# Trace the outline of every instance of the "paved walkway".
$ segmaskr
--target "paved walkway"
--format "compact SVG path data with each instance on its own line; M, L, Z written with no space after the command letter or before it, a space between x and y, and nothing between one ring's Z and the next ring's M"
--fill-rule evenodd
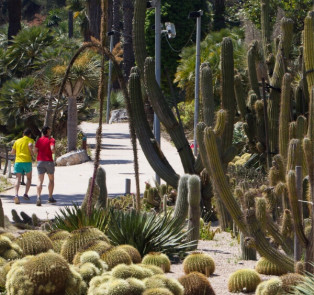
M32 185L29 192L30 201L26 201L21 198L21 205L15 205L12 198L14 194L13 188L1 193L0 194L5 214L12 220L11 210L16 208L17 212L23 211L30 215L35 212L39 218L46 219L52 219L57 211L62 207L72 205L72 202L81 203L87 190L88 180L92 175L93 171L93 162L91 161L78 165L70 166L56 167L55 176L55 184L54 197L58 202L55 204L47 204L48 197L47 176L45 178L42 194L42 207L35 206L36 198L37 168L34 165L33 172ZM135 184L133 159L133 155L127 123L118 123L116 124L104 124L103 129L102 148L100 158L100 165L106 170L107 182L107 188L109 196L123 195L125 191L125 178L131 179L131 192L135 192ZM146 159L138 143L138 150L141 193L143 193L146 180L154 185L155 174ZM178 174L183 174L183 169L179 157L174 146L162 138L161 145L162 149L169 162ZM84 122L80 127L87 136L87 143L94 153L97 124ZM24 194L24 186L20 186L20 196Z

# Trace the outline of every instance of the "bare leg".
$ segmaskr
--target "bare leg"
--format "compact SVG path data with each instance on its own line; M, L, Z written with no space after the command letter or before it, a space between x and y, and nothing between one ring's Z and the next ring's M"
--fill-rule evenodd
M49 198L52 198L52 196L54 188L54 174L48 174L49 182L48 188L49 194Z
M15 196L18 196L19 189L20 185L21 177L21 173L16 173L16 177L15 190Z
M42 186L44 179L44 175L46 174L39 174L38 177L37 192L37 199L41 200L40 199L40 198L42 190Z
M27 180L25 190L25 194L27 195L31 185L32 175L32 171L28 173L26 173Z

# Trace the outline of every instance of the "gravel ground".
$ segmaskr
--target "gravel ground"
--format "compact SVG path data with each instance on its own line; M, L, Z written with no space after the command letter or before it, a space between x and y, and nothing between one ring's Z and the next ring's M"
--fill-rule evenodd
M209 254L213 258L215 262L215 272L208 278L216 294L217 295L240 294L255 294L255 292L249 293L232 293L228 292L228 280L230 275L237 270L246 268L253 269L257 262L258 261L245 261L240 259L241 252L240 247L236 239L232 239L231 234L226 232L217 233L212 241L206 241L200 240L198 244L198 251L202 251ZM184 275L182 263L180 264L173 264L171 267L171 272L166 275L169 277L178 278ZM262 280L266 280L272 277L270 276L261 275Z

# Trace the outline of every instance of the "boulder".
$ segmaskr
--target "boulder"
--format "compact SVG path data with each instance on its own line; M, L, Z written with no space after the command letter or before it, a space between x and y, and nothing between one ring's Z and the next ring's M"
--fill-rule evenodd
M66 166L79 164L89 161L90 159L86 151L87 150L79 150L75 151L72 151L61 156L56 159L56 165L59 166Z
M110 116L109 124L113 123L114 122L119 122L123 121L128 120L128 116L127 111L126 109L116 109L118 110L113 110L111 113L111 118Z

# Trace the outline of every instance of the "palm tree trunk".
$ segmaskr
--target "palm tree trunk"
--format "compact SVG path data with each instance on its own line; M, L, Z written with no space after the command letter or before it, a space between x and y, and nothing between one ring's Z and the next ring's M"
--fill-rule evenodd
M87 3L87 7L89 22L89 27L91 35L99 40L100 40L100 32L101 12L101 7L100 0L89 0Z
M12 40L13 36L17 35L17 34L21 29L21 11L22 5L21 0L9 0L8 3L8 12L9 20L8 35L8 39L9 41Z
M77 142L77 126L78 122L77 115L77 109L76 98L74 97L68 97L68 111L67 130L68 152L75 150L76 150Z

